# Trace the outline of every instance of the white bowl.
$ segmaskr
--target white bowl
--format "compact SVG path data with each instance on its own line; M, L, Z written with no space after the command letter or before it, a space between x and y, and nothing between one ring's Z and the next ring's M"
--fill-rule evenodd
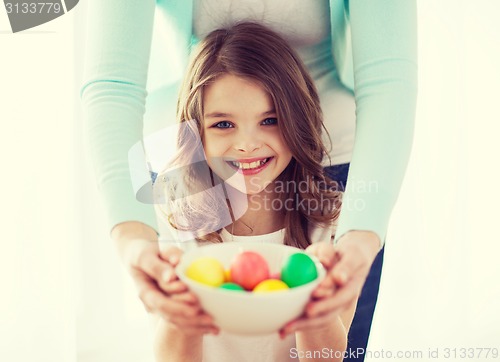
M311 293L325 276L325 270L322 265L315 257L311 256L316 265L318 276L314 281L288 290L265 293L237 292L208 286L192 280L185 275L185 271L192 261L200 257L207 256L214 257L222 263L225 269L229 269L230 263L235 255L244 251L255 251L265 258L269 266L271 275L280 271L284 260L294 253L305 253L301 249L279 244L275 244L244 242L235 242L203 246L187 251L176 268L176 272L180 280L184 282L195 295L197 295L204 310L214 318L214 323L223 330L231 333L245 335L259 335L275 333L288 322L300 316L310 298Z

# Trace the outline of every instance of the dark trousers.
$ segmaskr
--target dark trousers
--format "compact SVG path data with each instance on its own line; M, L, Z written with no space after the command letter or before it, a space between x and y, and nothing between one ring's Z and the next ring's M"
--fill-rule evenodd
M383 263L384 246L375 258L359 299L353 321L348 336L348 343L346 357L343 362L360 362L364 361L365 353L377 300ZM340 165L326 167L325 172L330 178L338 182L341 188L345 189L349 167L349 164L342 164Z

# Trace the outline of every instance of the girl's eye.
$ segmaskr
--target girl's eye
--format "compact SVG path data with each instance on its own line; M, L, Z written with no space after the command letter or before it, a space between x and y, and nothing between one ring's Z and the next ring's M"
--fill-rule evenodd
M232 124L230 122L226 121L222 121L210 126L213 128L221 128L219 129L231 128L232 126Z
M265 119L262 123L264 125L276 125L278 122L277 118L269 118Z

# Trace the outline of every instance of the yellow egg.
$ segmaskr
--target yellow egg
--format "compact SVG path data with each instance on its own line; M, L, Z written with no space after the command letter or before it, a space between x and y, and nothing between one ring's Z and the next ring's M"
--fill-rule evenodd
M274 279L268 279L259 283L253 290L253 292L260 293L271 292L289 289L289 287L283 281Z
M200 283L216 287L220 286L225 280L225 273L224 269L222 265L217 259L210 257L200 257L192 262L189 266L186 271L186 276Z

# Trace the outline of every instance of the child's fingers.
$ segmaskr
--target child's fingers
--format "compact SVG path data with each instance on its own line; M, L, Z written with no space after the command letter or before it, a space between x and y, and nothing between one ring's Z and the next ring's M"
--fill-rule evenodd
M144 286L139 292L139 297L149 312L161 315L167 319L173 315L182 315L186 317L194 317L200 312L201 308L198 303L192 304L187 304L183 302L177 301L171 298L168 298L154 286Z
M195 317L190 318L186 318L182 316L178 316L174 315L169 318L168 321L174 324L178 327L183 329L187 327L193 328L194 327L203 327L218 328L214 324L213 318L207 314L203 313Z
M318 300L309 304L306 309L306 314L310 317L314 317L328 313L339 313L343 308L349 304L358 297L359 293L358 291L360 282L359 278L353 278L350 282L341 288L340 288L330 297Z
M180 293L184 292L188 290L188 288L184 283L179 280L177 280L167 283L162 286L162 290L166 292L168 294L166 295L171 295Z
M193 293L189 292L185 293L181 293L173 294L169 297L173 300L180 302L192 304L196 304L199 303L198 299Z
M324 286L320 285L313 291L312 296L314 298L322 298L327 297L333 295L335 291L335 287L333 285L331 286Z
M211 334L215 335L219 334L219 329L215 327L183 327L182 329L185 334L199 335L200 334Z
M189 333L203 334L207 334L218 335L219 333L219 329L211 327L196 327L194 328L190 328Z
M312 296L316 298L320 298L334 293L336 289L336 284L333 276L332 269L328 269L325 277L319 284L317 288L313 291Z

